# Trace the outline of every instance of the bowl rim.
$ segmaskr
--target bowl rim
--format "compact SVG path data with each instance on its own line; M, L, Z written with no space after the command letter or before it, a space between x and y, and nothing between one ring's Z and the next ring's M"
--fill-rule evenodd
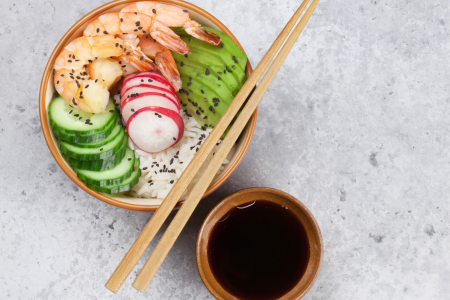
M64 161L52 139L47 117L47 109L45 103L47 92L47 86L53 70L54 61L68 41L78 29L91 19L107 10L112 9L116 6L136 2L136 0L115 0L100 6L92 10L72 25L58 42L49 58L44 70L40 86L39 97L39 111L41 127L45 140L52 155L60 167L72 181L89 194L102 201L115 206L131 210L148 211L154 211L161 205L143 205L127 203L116 199L88 188L85 183L80 180ZM248 133L245 137L243 144L235 159L227 170L212 184L208 188L202 198L206 197L213 192L225 182L238 167L247 151L254 133L257 117L257 108L248 123ZM226 34L245 52L240 43L227 27L210 13L195 5L182 0L166 0L161 2L177 5L193 11L206 18L216 25L220 30ZM253 70L248 59L246 62L247 75L250 76ZM184 201L179 201L176 208L180 207Z
M300 294L296 294L288 295L295 290L300 282L287 294L282 296L283 300L287 295L296 297L288 299L301 299L307 294L314 284L319 276L323 261L324 251L323 239L320 228L316 220L310 211L303 203L293 196L287 193L277 189L265 187L255 187L237 191L227 196L214 206L214 207L208 214L204 220L198 234L196 244L196 261L199 274L204 284L213 296L217 299L238 299L223 288L214 278L209 265L207 255L207 246L209 239L209 234L213 229L218 220L213 219L219 214L223 217L228 211L237 206L227 207L227 205L238 197L247 194L269 193L284 198L294 206L298 208L312 226L311 230L311 234L318 243L317 255L313 263L313 269L307 273L310 277L304 289L300 290Z

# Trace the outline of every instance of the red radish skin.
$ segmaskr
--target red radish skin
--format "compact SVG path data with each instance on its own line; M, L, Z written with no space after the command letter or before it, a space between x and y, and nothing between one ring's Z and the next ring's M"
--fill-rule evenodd
M154 106L169 109L179 114L179 109L176 104L163 97L161 97L158 95L151 95L143 96L139 95L141 96L131 98L122 109L122 117L125 125L126 124L130 116L141 108L149 106Z
M127 89L124 94L121 95L121 98L120 103L124 103L125 99L129 96L131 97L132 94L140 94L148 92L154 92L166 94L169 97L175 102L178 103L178 107L180 107L180 100L177 94L174 95L170 90L168 90L160 87L147 84L139 84L141 85L134 86Z
M150 153L154 153L162 151L173 146L183 137L184 131L184 124L181 116L177 113L171 110L159 107L149 106L137 110L128 120L127 125L127 131L130 138L136 147L145 152Z
M148 79L150 79L156 84L161 84L163 88L164 87L172 91L172 93L176 94L176 91L162 75L152 72L143 72L139 73L131 74L132 76L129 75L126 77L124 79L121 91L122 95L126 89L132 86L144 83L140 81L143 79L143 80L147 79L146 85L147 83L148 85ZM129 81L134 81L132 82Z
M180 103L176 101L175 101L170 97L162 93L156 92L144 92L146 93L141 93L136 96L131 97L131 95L129 98L125 98L123 102L122 103L121 108L124 108L127 104L127 103L133 99L138 97L149 96L158 96L163 98L173 103L178 109L179 111L180 107Z

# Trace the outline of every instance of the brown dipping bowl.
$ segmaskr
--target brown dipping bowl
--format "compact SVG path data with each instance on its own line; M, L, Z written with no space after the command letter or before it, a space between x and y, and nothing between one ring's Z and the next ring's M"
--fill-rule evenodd
M227 197L215 206L203 223L198 236L196 248L196 255L198 270L203 282L215 298L222 300L240 300L237 297L227 292L218 282L215 278L210 268L207 249L211 232L217 222L223 218L231 209L242 204L257 200L266 200L286 207L297 216L305 228L310 246L310 256L306 271L299 282L286 294L278 299L289 300L300 299L306 295L318 277L321 268L323 257L323 242L319 226L310 211L298 200L292 196L284 192L275 189L267 188L249 188L234 193Z
M85 183L80 180L66 161L62 157L57 144L56 139L49 125L48 114L47 109L51 100L56 93L53 82L53 66L57 57L67 44L77 37L81 36L88 23L100 15L110 12L119 11L125 6L138 0L116 0L107 3L95 9L88 13L80 19L66 32L58 43L50 56L43 74L40 87L39 100L39 107L40 121L44 137L46 141L50 151L58 164L61 168L73 182L88 193L100 200L115 206L132 210L144 210L155 211L160 205L163 200L157 199L136 198L120 194L116 194L110 195L98 192L87 187ZM255 129L257 116L257 111L256 109L236 144L234 153L230 154L228 158L230 162L225 168L220 175L216 175L211 184L203 196L204 197L210 194L226 181L235 170L242 160L250 144ZM167 0L162 2L179 6L185 9L189 10L191 19L195 20L204 25L220 30L226 34L244 51L242 47L236 38L227 27L211 14L204 10L190 3L180 0ZM246 72L249 77L252 72L252 67L247 59ZM181 205L183 201L177 203L177 208Z

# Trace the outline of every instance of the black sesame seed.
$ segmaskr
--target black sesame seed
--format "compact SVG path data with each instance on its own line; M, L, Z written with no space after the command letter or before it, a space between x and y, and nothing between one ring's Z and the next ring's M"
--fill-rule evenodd
M103 148L100 148L100 151L103 151Z
M207 119L207 116L204 116L203 119Z
M184 66L184 62L182 60L180 63L181 66Z
M115 111L113 110L108 111L111 113L112 113Z
M118 125L122 125L122 120L119 120L118 123Z
M97 80L96 78L95 83L97 83L98 79Z
M221 77L219 75L218 80L221 80Z
M174 182L174 180L172 180L171 179L170 184L173 184Z
M57 81L57 84L59 84L59 81Z
M188 117L192 117L192 115L191 114L187 114Z
M187 58L188 58L188 54L183 55Z
M148 82L153 82L153 80L152 79L148 79Z
M61 77L64 77L64 74L61 74Z
M86 85L85 88L88 88L89 86L90 85Z
M133 30L136 32L139 30L137 29Z
M79 117L79 114L76 114L73 116L78 117Z
M189 86L193 83L189 82L188 81L187 86Z
M68 113L70 114L74 111L72 110Z
M196 151L197 153L199 149L199 148L197 146Z
M218 103L215 103L214 106L217 107L218 105Z
M117 43L116 42L115 47L118 47L119 45L119 43Z
M131 110L133 113L135 111L132 107Z
M81 118L83 117L79 117L79 120L83 119ZM89 122L85 123L88 124L88 123Z
M130 52L127 52L126 55L130 55Z
M207 68L205 72L205 75L209 75L210 73L209 69Z
M183 12L188 13L188 10L183 10Z
M142 27L138 27L139 30L142 30L144 28Z
M131 161L132 159L133 158L128 158L128 161Z
M222 49L224 46L224 44L222 42L220 46Z
M120 22L123 22L123 18L120 18Z
M100 30L98 27L96 31L98 34Z
M103 31L104 34L108 34L107 31Z
M73 62L71 61L73 60L68 60L69 63Z
M170 165L173 164L174 158L172 158L170 162Z
M73 98L72 101L75 106L77 106L77 104L75 100L75 98Z
M155 15L156 13L156 9L152 9L152 11Z

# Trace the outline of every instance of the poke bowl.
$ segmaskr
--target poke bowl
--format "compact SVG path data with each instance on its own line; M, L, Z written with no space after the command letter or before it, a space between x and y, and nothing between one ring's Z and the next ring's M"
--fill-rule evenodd
M164 199L160 197L142 197L137 194L137 190L118 193L104 193L89 187L77 174L73 167L68 161L70 159L61 152L60 145L58 138L52 129L51 119L49 115L49 105L57 94L55 86L55 75L54 66L58 56L71 41L82 36L83 32L91 21L101 15L112 12L116 12L137 1L125 0L116 0L103 5L93 10L76 22L64 35L58 43L50 56L43 75L40 87L39 104L40 121L44 136L50 151L58 164L70 179L81 188L96 198L112 205L123 208L134 210L156 210ZM255 128L257 116L256 110L243 132L218 173L203 196L208 196L229 178L242 160L250 144ZM172 4L181 7L185 12L189 11L190 19L195 21L204 26L220 31L226 35L243 51L242 47L227 27L212 15L204 10L190 3L178 0L168 0L160 3ZM251 75L252 68L248 59L244 65L244 70L247 77ZM186 123L191 124L185 114L184 119L186 131ZM183 197L176 206L179 207L183 201ZM151 155L147 161L153 160Z

